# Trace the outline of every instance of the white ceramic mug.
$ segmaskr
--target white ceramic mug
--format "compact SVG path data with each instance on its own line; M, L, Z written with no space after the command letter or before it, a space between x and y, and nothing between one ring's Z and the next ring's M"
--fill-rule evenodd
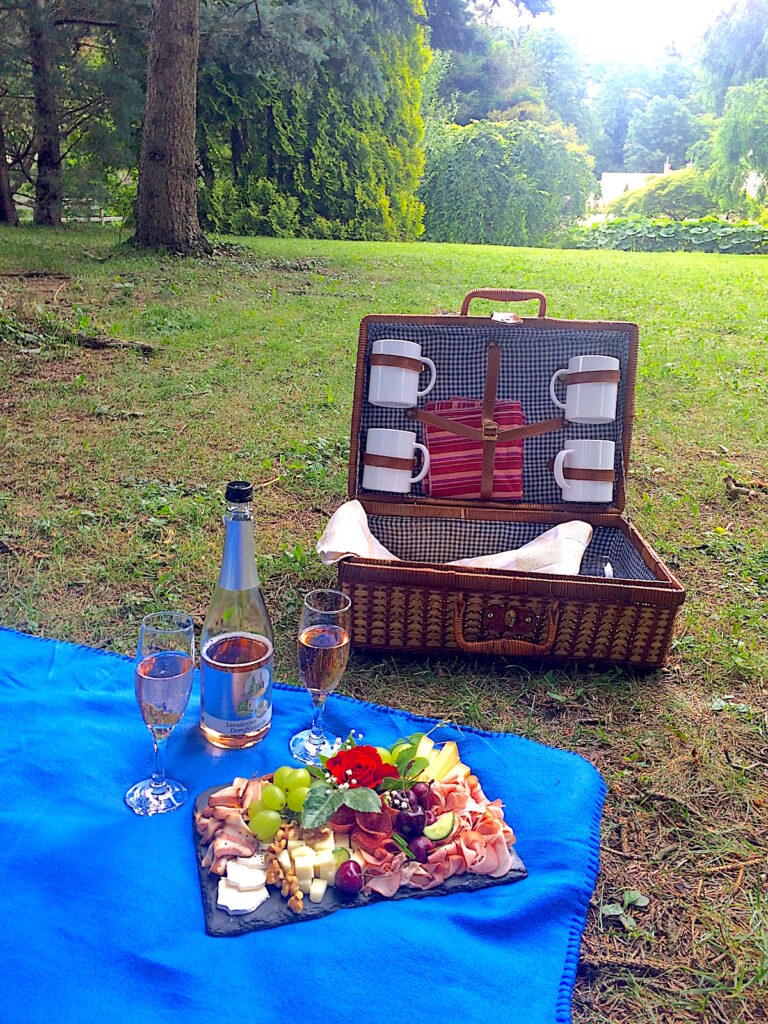
M396 339L383 339L373 342L368 399L369 403L375 406L391 408L412 408L416 406L418 398L428 394L434 386L436 378L436 370L434 362L430 359L421 355L421 347L418 343ZM430 370L430 379L425 389L419 390L419 375L425 368ZM376 365L374 357L386 358L402 361L405 365Z
M385 491L405 494L409 493L412 485L422 480L428 474L430 463L429 452L425 446L416 442L416 433L388 428L370 428L367 434L362 485L366 490ZM421 450L423 457L423 467L417 474L412 475L416 449ZM383 461L399 463L401 465L371 464Z
M554 461L554 477L562 492L563 500L569 502L592 502L609 503L613 501L614 481L612 477L604 481L575 479L569 476L567 470L598 470L607 475L614 473L615 442L606 440L579 439L566 442L568 447L558 453Z
M553 376L550 383L550 395L554 404L565 411L565 419L573 423L598 424L611 422L615 419L618 390L618 381L591 382L583 383L568 383L568 377L573 374L599 371L617 373L620 369L620 361L613 357L593 355L574 356L569 360L568 367L557 371ZM564 404L557 396L556 386L561 377L566 377L566 400Z

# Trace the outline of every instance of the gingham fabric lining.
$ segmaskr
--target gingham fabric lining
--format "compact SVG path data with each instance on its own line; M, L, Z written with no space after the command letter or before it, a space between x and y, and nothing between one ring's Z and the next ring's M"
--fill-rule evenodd
M442 563L515 549L529 542L551 528L551 524L504 522L500 521L468 521L451 518L426 518L371 515L368 520L371 532L384 546L401 559L423 563ZM631 543L619 530L608 527L596 527L582 562L580 575L604 577L606 562L611 564L615 579L654 580L654 575Z
M385 337L419 342L423 354L435 362L437 372L436 385L426 398L419 399L420 409L426 401L442 401L458 396L482 400L487 361L487 346L492 336L503 347L497 398L520 401L528 424L548 419L562 412L550 401L549 386L553 374L573 356L587 354L612 356L621 360L616 419L613 423L598 425L569 425L557 432L527 439L524 444L523 497L524 503L545 504L563 503L561 490L556 484L548 463L569 439L588 438L612 440L616 442L615 469L618 480L622 471L622 412L625 401L629 346L629 333L506 326L451 326L376 322L369 325L368 356L373 342ZM362 462L368 428L384 427L417 432L417 441L424 443L424 426L407 419L404 410L385 409L370 405L367 399L370 365L367 359L362 405L357 487L362 490ZM412 486L411 495L425 495L424 486L420 483ZM565 389L560 386L557 393L563 401Z

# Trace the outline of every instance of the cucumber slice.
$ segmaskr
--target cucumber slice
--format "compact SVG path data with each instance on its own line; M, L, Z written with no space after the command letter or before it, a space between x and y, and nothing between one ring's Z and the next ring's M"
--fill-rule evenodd
M438 841L447 838L452 832L455 826L455 817L454 812L450 811L439 815L433 824L424 828L423 833L425 837L433 841Z
M342 847L338 847L333 850L332 854L334 859L335 865L337 869L341 864L350 859L351 854L349 849Z

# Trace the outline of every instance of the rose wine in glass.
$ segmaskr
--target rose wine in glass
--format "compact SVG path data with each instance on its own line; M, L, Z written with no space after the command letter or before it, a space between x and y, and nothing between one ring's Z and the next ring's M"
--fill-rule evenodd
M328 741L323 731L323 713L327 696L338 686L346 667L350 653L351 603L348 596L336 590L317 590L306 595L298 636L298 659L300 676L313 701L314 715L311 728L295 735L290 742L290 750L295 758L305 763L320 764L320 755L331 756L337 747Z
M164 763L166 745L172 731L186 710L194 679L194 625L190 616L179 612L160 612L145 617L142 623L136 658L134 679L136 697L142 717L152 736L155 758L153 773L130 788L125 796L125 803L139 815L151 815L175 809L183 804L187 796L186 788L180 783L166 778Z

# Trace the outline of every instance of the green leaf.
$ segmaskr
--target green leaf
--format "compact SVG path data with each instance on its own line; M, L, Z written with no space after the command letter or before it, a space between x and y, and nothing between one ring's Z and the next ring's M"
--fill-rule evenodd
M378 789L382 792L386 792L401 788L403 783L401 779L397 778L385 777L378 785Z
M410 850L405 839L397 833L393 833L392 837L391 837L394 842L409 859L415 859L414 855Z
M411 745L403 750L397 758L396 765L399 774L401 778L406 774L407 767L415 758L417 749L416 745Z
M325 781L325 773L322 768L315 765L306 765L306 768L310 775L321 780Z
M415 746L417 746L423 738L425 734L422 732L417 732L410 735L408 739L409 743Z
M632 916L625 913L622 913L619 918L621 922L625 929L629 931L633 930L636 926L636 922Z
M429 763L429 759L425 757L416 757L405 767L407 768L405 778L406 780L413 779L428 767Z
M623 900L623 904L625 908L632 906L643 908L648 906L650 901L648 897L636 890L624 891Z
M345 805L356 811L372 813L378 813L382 810L381 800L378 794L371 789L366 787L358 787L342 791L344 805Z
M302 810L301 821L303 828L318 828L327 823L330 818L343 804L346 791L331 788L327 786L318 786L309 789Z
M619 917L624 914L624 907L618 904L609 904L601 907L600 912L602 917Z

